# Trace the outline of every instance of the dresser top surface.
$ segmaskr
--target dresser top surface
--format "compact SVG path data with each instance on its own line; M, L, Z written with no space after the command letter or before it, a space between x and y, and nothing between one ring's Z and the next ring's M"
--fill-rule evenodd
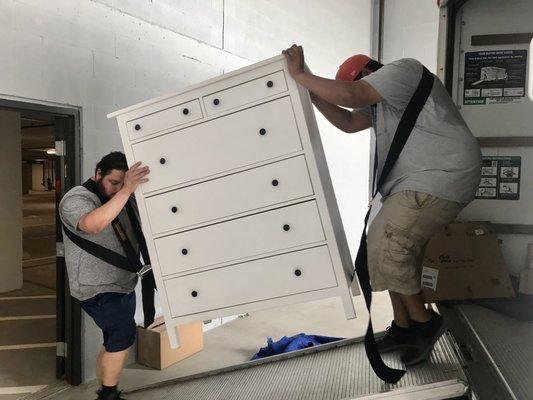
M206 87L214 83L222 81L244 73L246 73L267 65L284 61L284 55L278 55L260 62L229 72L187 87L180 91L155 98L118 110L107 115L107 118L113 118L139 109L160 102L182 95L188 92Z

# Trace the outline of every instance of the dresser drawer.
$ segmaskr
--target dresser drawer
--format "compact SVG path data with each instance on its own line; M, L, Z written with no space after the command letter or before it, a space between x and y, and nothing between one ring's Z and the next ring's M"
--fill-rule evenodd
M325 238L316 203L310 201L303 203L249 216L157 239L154 241L161 270L163 275L174 274L214 265L231 262L272 252L323 241Z
M146 199L146 205L152 233L156 234L193 225L276 204L312 195L313 191L304 155L296 157L203 183L151 197Z
M132 145L134 159L148 165L151 171L148 182L140 186L143 193L203 178L281 156L301 150L302 146L293 113L290 98L286 97L224 117Z
M126 124L128 133L131 140L172 128L203 118L199 100L194 100L189 102L185 103L130 121Z
M234 306L263 300L338 286L327 246L314 248L285 254L209 271L166 280L164 284L168 298L172 317L177 317L185 315Z
M287 86L283 70L278 72L217 92L203 97L204 105L208 116L212 115L241 106L287 91Z

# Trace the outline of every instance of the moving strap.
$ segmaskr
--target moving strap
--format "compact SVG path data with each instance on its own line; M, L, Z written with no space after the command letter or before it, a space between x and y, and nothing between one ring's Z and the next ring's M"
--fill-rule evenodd
M370 205L364 221L364 227L358 252L355 263L355 269L365 300L369 316L369 320L365 338L365 350L371 366L378 377L388 383L397 383L407 371L388 367L383 361L379 352L375 341L371 317L372 291L369 278L367 250L367 226L372 206ZM407 141L422 109L428 98L432 89L434 81L434 75L423 66L422 77L399 122L381 174L376 185L374 180L372 192L372 201L390 173ZM374 166L374 178L377 171L377 151Z

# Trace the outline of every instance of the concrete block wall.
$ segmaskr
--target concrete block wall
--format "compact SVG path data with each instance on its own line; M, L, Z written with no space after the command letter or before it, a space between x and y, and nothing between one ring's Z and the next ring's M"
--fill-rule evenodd
M333 78L339 64L350 55L360 52L368 53L370 45L370 0L311 0L304 2L296 0L35 0L0 0L0 96L31 102L42 102L77 107L81 110L83 179L90 176L96 163L104 154L122 147L115 121L106 119L107 113L150 98L178 91L187 86L278 54L294 42L304 46L309 67L317 74ZM354 254L366 207L368 171L368 134L346 135L331 127L324 119L317 115L327 158L348 237ZM101 342L92 320L84 319L84 379L92 379L95 355Z

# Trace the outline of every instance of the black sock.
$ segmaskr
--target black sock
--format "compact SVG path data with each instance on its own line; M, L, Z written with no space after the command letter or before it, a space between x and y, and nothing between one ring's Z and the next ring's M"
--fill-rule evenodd
M398 325L393 321L394 326L399 330L402 331L409 331L411 329L412 325L411 325L407 327L401 327Z
M101 390L101 392L102 396L106 396L115 393L117 390L117 385L113 386L108 386L102 385Z

